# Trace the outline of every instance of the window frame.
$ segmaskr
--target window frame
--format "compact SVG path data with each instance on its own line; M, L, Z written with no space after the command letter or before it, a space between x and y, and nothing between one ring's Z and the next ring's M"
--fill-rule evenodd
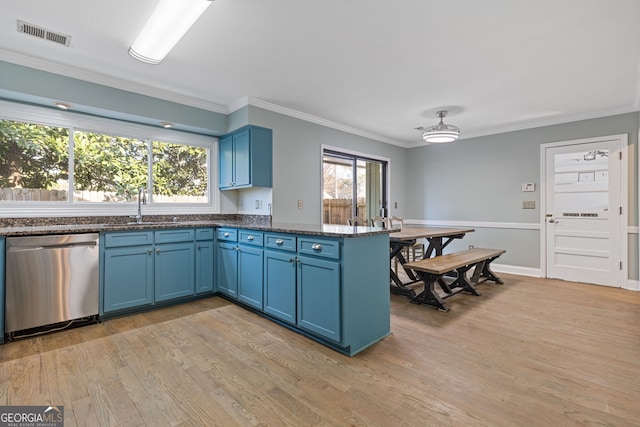
M9 120L49 126L69 128L70 148L73 144L73 132L77 131L108 134L148 141L157 141L209 148L208 167L209 203L160 203L145 205L142 209L144 215L214 214L220 213L220 193L218 187L218 138L171 129L167 129L136 123L35 106L0 100L0 120ZM67 202L0 202L0 217L40 217L63 216L108 216L135 215L137 208L137 202L106 203L74 202L72 192ZM70 151L69 166L73 170L73 150ZM70 186L74 185L70 176Z

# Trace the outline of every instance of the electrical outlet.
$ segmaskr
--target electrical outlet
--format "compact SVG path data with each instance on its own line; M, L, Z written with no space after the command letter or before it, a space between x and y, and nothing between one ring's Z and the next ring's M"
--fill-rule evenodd
M476 247L473 245L468 245L468 249L473 249Z
M298 200L297 204L297 208L300 210L303 209L303 200Z
M523 201L522 205L522 209L535 209L535 201Z
M255 200L255 209L260 209L260 202L259 200Z

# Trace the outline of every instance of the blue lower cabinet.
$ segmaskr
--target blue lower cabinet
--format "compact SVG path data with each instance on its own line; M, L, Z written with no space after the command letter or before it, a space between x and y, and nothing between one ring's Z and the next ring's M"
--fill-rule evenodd
M259 310L263 310L263 255L264 249L240 245L238 249L238 300Z
M195 258L195 285L197 294L211 292L214 290L214 245L213 241L196 241Z
M277 251L265 250L264 257L264 312L283 321L293 324L296 324L296 254Z
M155 250L154 270L155 272L155 301L159 302L195 294L195 248L193 242L156 245Z
M217 291L233 298L237 298L238 284L237 285L238 267L238 256L237 243L233 242L219 242L216 247L217 259L216 265Z
M146 245L144 246L122 247L109 248L104 251L103 305L103 309L105 313L152 304L154 300L153 246Z
M297 323L299 327L339 343L342 337L341 330L341 300L340 277L340 264L337 262L303 256L298 256L297 305Z
M173 300L184 300L199 293L213 292L213 275L214 267L213 246L214 228L185 228L156 230L105 232L101 238L101 315L118 315L120 311L126 312Z

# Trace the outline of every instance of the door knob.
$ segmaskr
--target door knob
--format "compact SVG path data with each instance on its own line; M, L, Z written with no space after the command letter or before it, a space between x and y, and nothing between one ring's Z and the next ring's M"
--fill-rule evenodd
M547 222L552 223L558 223L558 221L553 218L552 218Z

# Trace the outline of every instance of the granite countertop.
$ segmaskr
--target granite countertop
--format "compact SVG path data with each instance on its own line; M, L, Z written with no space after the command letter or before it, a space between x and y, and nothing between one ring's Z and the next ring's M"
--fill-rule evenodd
M277 232L334 237L358 237L382 234L387 234L396 230L371 227L340 225L307 224L285 223L272 223L268 221L248 221L240 216L231 216L230 218L196 219L188 219L175 221L171 220L157 219L150 217L141 224L131 223L120 223L108 221L100 222L104 219L100 217L94 217L90 219L84 218L78 223L72 223L67 219L65 224L57 224L55 218L49 218L45 221L31 221L27 224L22 224L18 222L8 225L0 226L0 236L17 236L100 232L107 231L118 231L152 229L187 228L194 227L229 227L272 232Z

